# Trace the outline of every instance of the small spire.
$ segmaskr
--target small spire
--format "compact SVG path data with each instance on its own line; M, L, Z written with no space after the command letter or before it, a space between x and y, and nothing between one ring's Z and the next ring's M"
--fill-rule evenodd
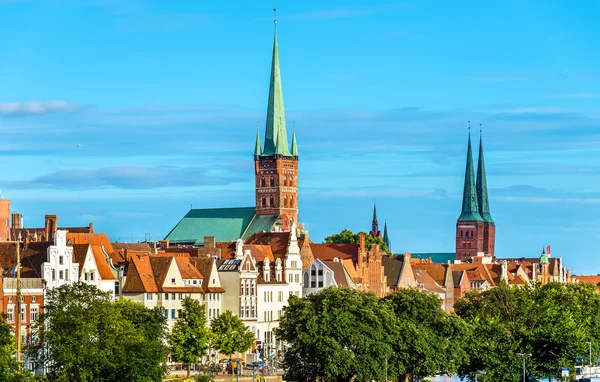
M298 151L296 138L295 129L295 121L293 124L293 134L291 148L291 155L297 157L298 157Z
M383 240L386 245L391 252L391 243L389 239L387 227L387 221L384 221L384 229Z
M255 145L254 156L260 156L262 152L261 151L261 147L258 122L257 120L256 137L256 141Z
M381 237L381 233L378 228L377 214L376 211L376 203L374 199L374 208L372 224L372 229L370 233L371 236L375 238L376 237Z

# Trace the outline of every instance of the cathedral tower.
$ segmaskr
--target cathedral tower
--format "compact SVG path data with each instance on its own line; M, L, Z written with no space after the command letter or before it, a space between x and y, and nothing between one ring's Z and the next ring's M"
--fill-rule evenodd
M469 133L468 143L462 207L461 215L459 216L456 227L456 260L466 261L478 256L483 256L484 248L483 244L484 240L484 224L483 219L480 214L474 175L470 134Z
M254 154L255 165L256 211L257 215L277 215L281 222L282 230L289 230L292 220L298 221L298 151L295 133L294 131L290 150L288 143L280 71L276 31L275 30L266 123L264 145L261 149L259 132L257 132Z
M480 215L483 221L483 251L486 256L494 256L495 252L495 225L490 212L488 197L487 185L484 160L481 132L480 133L479 153L478 162L476 184L477 199Z

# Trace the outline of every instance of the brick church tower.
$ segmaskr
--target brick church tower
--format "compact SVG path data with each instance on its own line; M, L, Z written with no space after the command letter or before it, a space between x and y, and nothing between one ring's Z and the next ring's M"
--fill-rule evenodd
M457 221L456 230L456 259L462 261L467 261L477 257L493 257L495 246L495 226L490 213L488 197L482 144L482 140L480 136L480 143L477 174L477 183L475 179L470 134L469 134L463 196L462 211Z
M291 220L298 221L298 150L294 131L290 150L288 143L280 71L276 31L275 31L266 124L264 145L262 149L258 129L254 154L255 165L256 215L277 215L281 223L282 230L288 230L291 226Z

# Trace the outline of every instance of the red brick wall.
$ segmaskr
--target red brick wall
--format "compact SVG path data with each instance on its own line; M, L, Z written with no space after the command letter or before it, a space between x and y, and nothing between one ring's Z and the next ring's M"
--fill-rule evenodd
M25 290L22 290L23 301L21 302L21 306L25 308L25 320L21 322L21 325L27 327L27 334L29 334L30 330L29 326L34 323L31 320L30 308L32 304L37 305L38 309L38 317L42 314L44 302L44 298L43 294L36 295L32 295ZM8 323L15 328L16 322L16 315L18 314L17 307L17 302L16 295L8 295L4 294L2 297L2 313L8 314L8 306L11 305L13 306L13 321ZM35 302L33 301L34 297L37 298ZM8 300L12 297L12 302Z
M0 202L0 241L5 241L9 240L10 218L10 201L3 198Z
M485 222L484 225L484 242L483 240L484 251L485 255L494 256L495 252L495 224L492 222L489 223Z
M477 252L484 252L484 236L483 221L458 221L456 228L456 254L457 260L464 261L477 256Z
M284 230L289 228L290 219L298 220L298 160L291 157L274 156L272 157L255 159L256 214L271 215L277 215L281 216ZM263 208L263 195L266 204ZM271 177L274 181L271 185Z

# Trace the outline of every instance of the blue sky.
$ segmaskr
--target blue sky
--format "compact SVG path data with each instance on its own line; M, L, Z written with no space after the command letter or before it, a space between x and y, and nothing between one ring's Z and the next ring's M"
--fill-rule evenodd
M44 213L57 213L62 226L94 223L97 231L107 232L113 240L161 239L190 208L252 206L254 201L252 156L256 123L264 130L273 30L272 7L278 7L278 39L288 128L295 122L300 154L300 215L315 242L342 229L369 230L373 200L377 200L380 225L387 220L395 252L453 251L455 222L460 212L468 120L476 127L482 123L491 210L497 226L497 256L537 256L547 244L575 273L600 274L600 160L600 54L596 48L600 30L595 19L600 9L597 1L469 1L457 3L438 1L187 2L95 0L0 0L0 154L3 159L0 188L29 226L42 226Z

